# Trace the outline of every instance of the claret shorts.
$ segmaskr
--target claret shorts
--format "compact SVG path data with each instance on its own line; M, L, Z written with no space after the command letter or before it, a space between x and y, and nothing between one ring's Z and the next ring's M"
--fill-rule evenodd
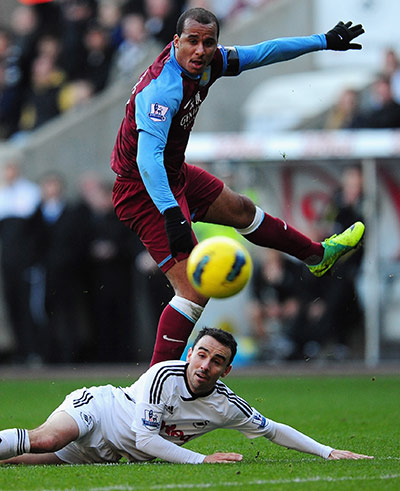
M188 257L189 253L179 253L175 259L171 257L165 228L164 219L152 201L143 184L142 180L128 177L117 176L113 190L113 200L117 216L126 225L137 233L144 245L163 272L167 272L175 263ZM209 207L216 199L223 190L224 184L221 180L204 170L196 166L184 164L182 168L183 172L182 181L175 186L171 186L172 191L184 214L189 223L199 221L205 216ZM197 241L193 233L195 244Z

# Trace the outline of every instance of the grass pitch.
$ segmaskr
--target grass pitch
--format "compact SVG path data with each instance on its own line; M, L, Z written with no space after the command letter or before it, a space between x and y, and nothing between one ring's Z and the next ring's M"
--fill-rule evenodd
M277 421L287 423L321 442L335 447L376 456L374 461L328 461L280 447L263 438L249 440L238 432L222 430L208 434L190 443L186 447L208 454L218 451L234 451L244 454L244 460L240 463L220 465L180 465L161 462L138 464L59 466L0 466L0 491L25 490L75 490L110 491L195 489L226 490L231 488L237 490L260 489L287 490L400 490L400 376L361 376L237 377L231 376L225 379L229 386L266 416ZM84 379L69 381L0 381L0 428L18 427L32 428L42 423L49 413L61 403L67 393L79 387L109 383L126 386L132 381L117 379Z

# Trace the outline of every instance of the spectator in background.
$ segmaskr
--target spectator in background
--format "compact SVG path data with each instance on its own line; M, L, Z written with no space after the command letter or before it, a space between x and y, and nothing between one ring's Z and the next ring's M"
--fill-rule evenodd
M15 63L18 67L20 72L20 80L24 89L29 84L31 65L36 53L36 45L39 31L39 19L35 11L34 7L20 5L12 12L11 23L11 27L13 34L13 55L15 58Z
M345 129L349 127L352 123L357 111L359 110L359 96L356 90L349 88L343 90L334 106L329 110L322 129L332 130Z
M94 87L90 81L86 80L75 80L65 84L61 89L59 95L59 107L61 112L65 112L71 110L79 110L84 109L87 104L89 103L93 96L95 91Z
M85 56L84 63L81 71L83 79L89 81L94 88L94 92L97 93L101 91L106 87L108 80L114 51L110 42L109 35L106 29L96 22L89 25L84 37Z
M384 51L383 66L383 74L390 79L391 88L394 100L398 103L400 103L400 64L399 59L396 53L393 49L388 49Z
M80 328L81 322L79 316L80 269L82 265L85 251L84 231L75 207L67 201L65 194L65 182L63 177L55 172L51 172L42 177L40 182L41 190L41 201L35 213L31 218L32 228L35 232L37 259L34 269L36 280L34 284L34 318L40 332L45 333L43 345L42 357L45 362L52 363L68 363L78 360L80 346Z
M80 208L80 213L83 223L86 245L85 260L87 315L90 327L91 356L93 360L100 362L117 362L131 361L133 357L134 326L133 321L134 315L132 281L133 261L137 252L132 234L118 220L114 212L111 196L112 185L101 180L96 176L84 175L81 184L81 195L84 201Z
M5 28L0 28L0 140L9 138L17 129L20 115L22 97L21 70L18 61L18 57L16 52L16 48L13 43L13 35L11 31Z
M384 75L380 75L373 84L371 91L371 108L365 110L361 110L357 113L356 113L350 126L353 128L400 128L400 105L394 99L392 91L390 79Z
M125 78L129 79L132 75L134 70L139 63L143 60L147 53L147 49L146 45L148 41L148 34L145 27L144 18L141 14L135 13L129 13L122 20L122 34L123 40L117 50L115 56L116 78Z
M37 58L42 56L52 60L54 64L59 65L60 61L60 57L62 49L62 44L60 40L56 35L47 34L40 37L37 43Z
M32 66L31 84L26 93L19 128L22 131L29 131L37 128L56 116L60 113L60 108L59 97L62 86L65 81L65 74L57 66L52 58L46 55L42 55L34 59Z
M40 200L40 191L38 186L21 175L21 169L19 160L12 158L7 161L2 170L3 176L3 182L0 191L0 229L1 251L1 270L5 307L15 343L15 348L12 360L19 363L32 362L37 359L38 353L36 348L37 339L31 314L30 303L30 268L34 262L34 244L32 240L33 235L29 219L34 212Z
M114 0L100 0L98 7L98 21L102 27L106 29L109 35L110 39L110 43L113 49L117 49L123 40L121 23L122 19L122 10L120 4Z
M1 89L2 93L1 99L1 119L6 122L5 138L11 137L18 128L24 96L30 85L31 63L35 56L38 24L38 18L33 7L18 5L12 14L10 25L10 34L8 37L8 45L6 57L4 61L4 77Z
M285 358L292 352L292 343L290 339L290 334L293 324L297 318L301 307L301 276L302 268L301 264L289 259L289 257L276 250L264 250L260 260L254 260L254 270L251 281L251 288L250 317L254 336L257 343L259 359L263 361L277 361Z
M321 278L317 281L309 275L302 274L303 289L302 306L299 317L293 327L291 336L295 343L296 347L290 358L319 357L325 355L336 360L343 360L351 355L352 344L356 335L360 335L360 329L363 324L363 316L358 297L356 284L363 257L362 248L356 250L344 263L337 263L332 275ZM362 220L363 183L361 168L352 166L344 169L340 184L323 216L324 222L329 224L330 231L325 230L321 233L338 233L342 227L350 226L353 220Z
M96 0L63 0L61 4L62 10L63 26L62 30L63 38L62 67L66 72L69 80L81 79L85 76L82 72L85 62L85 58L84 37L89 25L95 20L97 11L97 5Z
M145 24L150 36L164 46L169 43L175 33L176 22L183 10L184 5L184 1L180 0L144 0L144 13L146 21Z

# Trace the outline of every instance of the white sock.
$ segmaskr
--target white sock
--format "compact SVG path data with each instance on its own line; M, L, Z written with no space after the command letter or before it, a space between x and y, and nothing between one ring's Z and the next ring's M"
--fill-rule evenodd
M202 313L205 308L185 298L175 295L169 303L175 310L179 312L185 317L195 324L198 320Z
M21 455L25 453L29 453L30 449L30 441L28 431L24 429L12 428L14 429L9 429L0 431L0 460L2 460Z

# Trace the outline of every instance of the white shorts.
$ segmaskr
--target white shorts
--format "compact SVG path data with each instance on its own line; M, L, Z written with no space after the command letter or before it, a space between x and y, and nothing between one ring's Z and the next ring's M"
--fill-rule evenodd
M55 453L62 461L72 464L99 463L107 463L118 462L122 456L103 438L101 426L102 418L102 408L106 407L112 391L112 386L99 386L101 387L82 388L74 391L66 397L64 401L52 414L63 411L70 415L76 422L79 428L79 438Z

